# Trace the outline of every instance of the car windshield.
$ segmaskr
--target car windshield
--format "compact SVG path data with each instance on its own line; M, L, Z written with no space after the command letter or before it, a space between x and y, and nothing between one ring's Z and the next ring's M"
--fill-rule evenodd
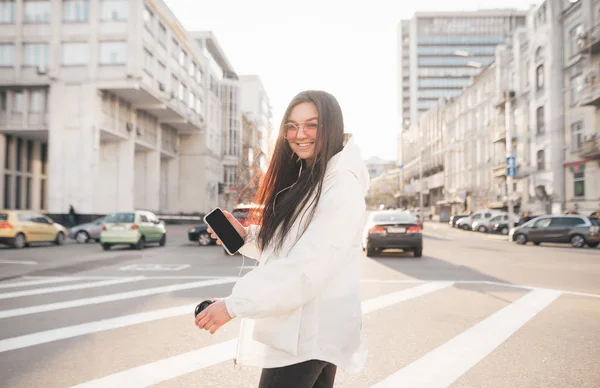
M404 213L398 213L383 213L374 215L372 220L375 222L416 222L416 218L408 214Z
M113 213L115 214L111 214L105 218L104 222L107 223L133 223L135 218L135 214L133 213Z

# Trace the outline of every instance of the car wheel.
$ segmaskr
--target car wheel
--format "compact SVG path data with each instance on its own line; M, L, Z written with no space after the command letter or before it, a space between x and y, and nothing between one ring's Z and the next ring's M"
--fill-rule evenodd
M65 236L63 232L59 232L56 237L56 238L54 242L57 245L63 245L65 238Z
M508 235L509 231L510 230L506 227L505 227L501 229L501 234L506 235Z
M571 243L572 247L577 248L583 248L585 244L585 240L583 236L579 235L575 235L571 237Z
M422 253L423 249L422 248L418 248L413 251L414 255L414 257L420 258L421 256L422 258Z
M87 232L85 231L80 231L76 233L75 238L76 242L80 244L84 244L88 242L89 240L89 236Z
M527 243L527 237L523 234L517 234L519 235L515 236L515 241L520 245L526 245Z
M135 246L136 249L139 250L143 250L145 246L145 239L142 235Z
M198 242L200 246L207 246L211 244L212 242L210 235L206 232L204 232L199 235Z
M465 224L465 225L462 226L462 229L465 231L469 231L470 229L470 227L469 226Z
M600 244L599 242L594 242L596 243L588 243L587 245L591 248L597 248Z
M162 236L161 241L160 239L159 244L161 247L166 245L166 234L165 232Z
M19 233L14 237L12 246L17 249L21 249L26 246L26 239L24 234L20 233Z
M110 244L104 243L102 244L102 248L105 252L106 251L110 250L111 246Z
M376 249L371 246L372 245L368 243L366 249L366 256L369 257L374 257L378 254L377 253Z
M482 233L487 233L487 228L484 226L479 226L478 229L479 232Z
M540 246L542 244L539 242L534 242L532 243L536 246Z

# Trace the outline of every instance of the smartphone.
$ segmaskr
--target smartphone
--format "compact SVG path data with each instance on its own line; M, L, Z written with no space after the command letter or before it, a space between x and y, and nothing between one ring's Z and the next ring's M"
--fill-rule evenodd
M233 226L223 213L221 209L217 207L207 214L204 218L204 222L208 225L221 241L224 248L229 255L233 255L245 244L244 240L235 229Z

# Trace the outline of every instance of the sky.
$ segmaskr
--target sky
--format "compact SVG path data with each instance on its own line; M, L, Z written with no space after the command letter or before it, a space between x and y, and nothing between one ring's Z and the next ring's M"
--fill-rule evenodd
M364 159L376 156L386 160L395 160L397 139L399 129L397 103L397 25L401 19L409 19L417 11L466 11L495 8L509 8L528 9L529 5L538 2L527 0L432 0L410 1L388 0L305 0L301 1L271 0L164 0L187 30L212 30L237 74L259 74L269 96L273 113L273 126L277 128L287 104L299 91L311 89L324 90L333 94L342 107L346 132L352 133Z

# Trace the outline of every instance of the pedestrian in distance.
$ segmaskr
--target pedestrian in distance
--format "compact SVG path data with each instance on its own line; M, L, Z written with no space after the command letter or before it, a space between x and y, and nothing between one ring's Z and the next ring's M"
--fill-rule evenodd
M195 323L200 328L214 333L233 318L242 319L234 363L263 368L258 388L327 388L333 386L337 369L350 373L359 372L364 366L367 353L362 327L359 266L362 258L360 239L366 213L365 198L369 185L369 174L353 138L345 137L342 111L337 101L331 94L321 91L303 91L293 98L284 114L270 165L260 184L255 203L264 206L257 220L245 228L228 212L226 216L246 242L239 252L244 256L258 260L259 266L238 280L229 297L214 302L197 316ZM218 237L209 229L214 239Z
M77 225L77 215L73 206L74 205L70 205L68 216L69 220L70 227L73 227Z

